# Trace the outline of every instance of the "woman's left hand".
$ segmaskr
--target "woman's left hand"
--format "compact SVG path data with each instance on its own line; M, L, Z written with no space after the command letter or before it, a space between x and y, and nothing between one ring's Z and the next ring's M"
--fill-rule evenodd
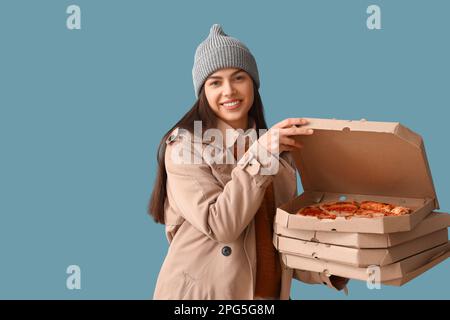
M338 276L332 275L331 277L330 275L330 280L333 286L340 291L341 290L344 288L349 281L351 279Z

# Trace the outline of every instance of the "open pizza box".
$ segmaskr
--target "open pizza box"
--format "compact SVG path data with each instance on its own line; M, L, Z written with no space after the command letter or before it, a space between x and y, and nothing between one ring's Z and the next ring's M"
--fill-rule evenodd
M439 207L422 139L419 135L398 123L323 119L308 118L309 123L303 127L315 129L313 135L296 136L296 140L303 144L303 148L292 153L301 178L304 191L300 196L277 208L275 222L282 227L290 229L367 233L391 233L411 230L432 211ZM342 200L354 200L360 202L366 200L390 203L394 205L412 208L413 212L407 215L369 218L359 217L328 219L296 215L297 210L306 206Z
M432 212L411 231L382 234L359 233L353 232L332 232L307 230L291 229L283 227L274 222L274 233L281 236L303 240L312 242L357 248L390 248L424 236L450 226L450 214L439 212Z
M305 270L324 273L328 275L335 275L351 279L355 279L365 281L378 281L383 284L400 286L408 282L446 259L450 256L450 242L446 243L401 260L395 263L384 266L379 266L359 267L328 261L284 253L281 254L284 264L288 267L295 269Z
M406 258L420 253L448 242L448 233L446 228L390 248L374 249L362 249L305 241L281 236L274 234L273 239L273 244L279 252L310 258L332 262L340 263L357 267L367 267L372 265L383 266L395 263Z

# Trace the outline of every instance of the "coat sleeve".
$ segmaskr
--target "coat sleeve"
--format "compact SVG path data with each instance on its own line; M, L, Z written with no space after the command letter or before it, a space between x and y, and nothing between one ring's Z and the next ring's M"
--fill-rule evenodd
M269 174L271 170L262 171L275 162L282 163L277 158L268 152L256 141L243 156L241 160L231 173L231 180L223 187L212 173L210 166L203 160L202 151L192 143L182 138L166 145L165 161L167 176L167 182L166 186L168 195L182 217L198 230L214 240L225 244L236 240L251 221L256 213L262 201L266 187L273 179L276 172ZM179 159L181 149L184 160ZM283 165L279 165L278 170L284 170Z

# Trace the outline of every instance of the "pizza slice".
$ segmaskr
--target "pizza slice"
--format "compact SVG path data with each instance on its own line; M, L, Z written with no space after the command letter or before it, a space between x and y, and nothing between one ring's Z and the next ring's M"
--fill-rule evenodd
M347 217L351 216L358 210L359 206L358 202L354 201L340 201L338 202L328 203L320 205L320 208L325 211L329 214L335 215L341 217Z
M301 208L297 213L297 214L305 216L309 216L316 217L320 219L335 219L336 217L337 216L328 213L323 210L318 206L306 206L308 207Z
M394 210L395 206L391 205L391 204L373 201L362 201L360 205L360 208L366 210L370 210L378 212L386 213L390 213L393 208Z
M405 215L411 213L412 210L408 208L399 206L397 206L391 210L389 214L389 215L394 216L398 216Z
M378 217L382 217L386 214L383 212L378 211L374 210L366 209L359 208L354 214L355 217L370 218Z

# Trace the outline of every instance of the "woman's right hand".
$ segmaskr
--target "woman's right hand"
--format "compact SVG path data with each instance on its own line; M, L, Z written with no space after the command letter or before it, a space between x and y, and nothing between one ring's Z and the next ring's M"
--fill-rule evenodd
M273 155L280 154L284 151L291 151L302 148L302 144L293 139L292 136L301 135L309 135L313 134L313 130L309 129L301 128L300 125L305 125L309 122L305 119L301 118L288 118L276 124L272 127L263 135L259 138L258 142L265 148Z

